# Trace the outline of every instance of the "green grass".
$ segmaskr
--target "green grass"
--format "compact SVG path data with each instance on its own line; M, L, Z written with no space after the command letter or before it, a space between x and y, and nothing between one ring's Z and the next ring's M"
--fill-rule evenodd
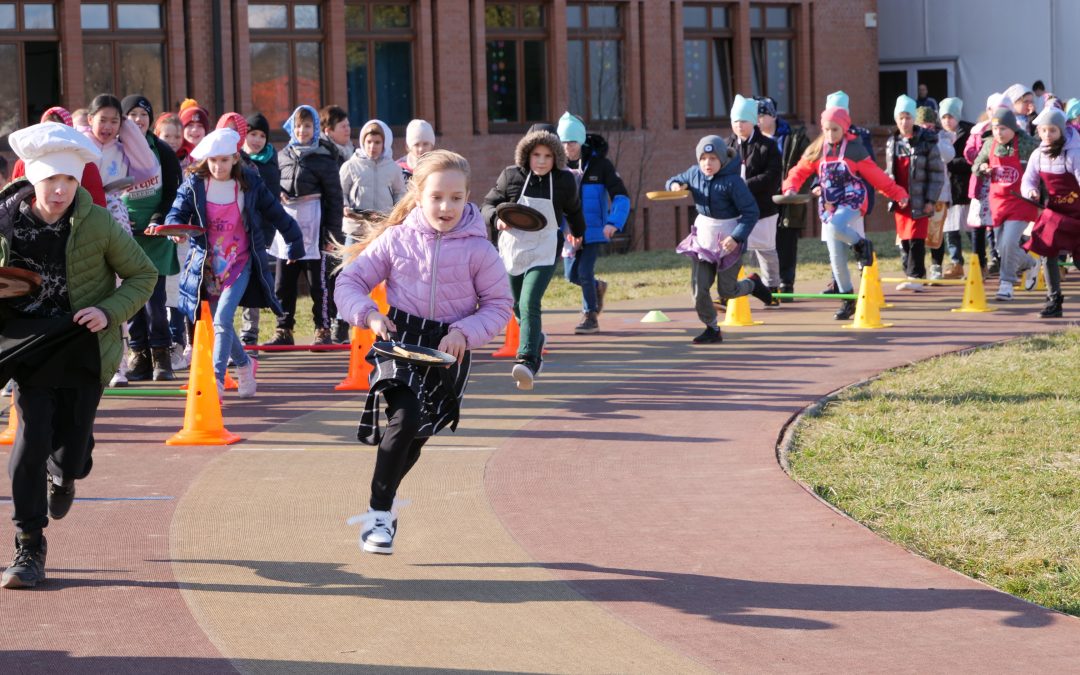
M1080 384L1075 368L1080 361L1080 328L1062 333L1028 338L964 355L946 356L890 372L870 384L848 390L797 427L790 459L792 475L825 499L880 534L933 561L1038 604L1080 616Z

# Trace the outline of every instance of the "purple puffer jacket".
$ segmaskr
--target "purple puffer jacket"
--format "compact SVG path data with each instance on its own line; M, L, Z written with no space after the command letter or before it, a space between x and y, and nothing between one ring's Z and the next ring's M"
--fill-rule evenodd
M478 208L469 202L459 223L450 233L439 233L428 224L419 207L410 212L402 224L390 227L341 271L336 283L335 298L340 314L353 325L365 327L369 312L377 307L368 295L376 285L386 279L388 305L413 315L450 324L464 334L469 350L483 346L505 327L511 315L513 301L507 276L498 253L487 237L487 228Z

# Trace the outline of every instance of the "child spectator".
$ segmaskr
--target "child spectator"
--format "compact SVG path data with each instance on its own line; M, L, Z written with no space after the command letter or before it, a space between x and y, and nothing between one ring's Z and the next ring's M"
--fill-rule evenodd
M435 149L436 137L433 128L427 121L420 119L413 119L406 128L406 138L407 154L397 160L406 181L412 177L413 169L421 157Z
M258 171L263 183L274 193L280 184L280 170L278 166L277 152L269 139L270 130L268 121L262 113L256 112L246 118L248 130L243 143L243 151ZM243 345L258 345L259 341L260 308L251 307L243 309L241 340ZM273 240L274 231L264 224L263 239L267 244Z
M956 156L951 135L944 133L940 130L937 113L929 107L920 107L916 109L915 122L918 127L937 135L938 149L941 160L945 166L945 177L940 194L934 206L934 210L928 220L928 231L926 245L931 254L931 265L928 275L931 280L939 280L943 278L943 266L945 250L945 232L947 215L951 201L951 184L947 170L948 163Z
M412 365L370 353L367 358L375 366L358 433L361 442L378 446L371 484L370 511L347 522L362 522L361 545L364 551L391 555L397 528L394 499L403 478L416 463L427 440L447 426L455 431L460 418L460 406L470 371L470 350L481 348L505 326L510 316L512 301L505 271L487 236L487 228L479 209L469 201L469 165L462 156L442 150L427 154L417 164L408 192L384 220L358 243L344 248L345 265L337 284L337 305L351 324L372 329L380 338L440 349L458 359L449 370ZM369 295L376 285L385 281L389 313L382 315ZM379 416L385 400L386 425L380 430Z
M351 157L356 149L351 140L351 128L347 111L337 105L328 105L320 110L320 124L323 138L331 143L336 152L336 157L339 167Z
M946 163L949 191L951 203L947 213L944 229L946 246L950 256L950 263L943 271L944 279L961 279L964 275L962 245L962 232L968 230L967 225L970 200L968 194L971 172L971 167L963 155L973 124L961 119L963 104L962 99L949 97L940 103L940 122L943 129L938 133L952 143L954 157ZM986 251L985 228L974 228L969 231L973 249L979 257L981 269L985 275L986 265Z
M759 213L755 199L741 176L741 163L733 160L737 154L718 136L711 135L701 138L696 147L697 165L669 179L666 186L670 190L689 189L698 212L688 237L677 246L677 252L689 256L693 262L691 276L692 294L698 316L706 329L692 340L696 344L722 343L722 336L717 321L717 313L710 292L715 279L720 297L735 298L751 294L766 305L772 303L772 294L756 273L740 281L738 275L747 240L759 219Z

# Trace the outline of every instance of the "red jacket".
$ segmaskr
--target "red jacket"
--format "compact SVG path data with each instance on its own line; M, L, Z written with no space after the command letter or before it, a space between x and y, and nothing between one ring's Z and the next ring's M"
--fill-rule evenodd
M861 143L850 143L855 137L850 137L843 160L854 177L865 179L868 183L891 200L896 201L906 200L908 196L907 192L890 178L871 158ZM798 191L806 181L817 174L821 158L811 161L804 158L799 161L789 172L781 188L783 192ZM830 158L838 156L839 146L831 146L825 150ZM868 207L865 201L861 209L864 215Z
M107 209L105 194L100 173L96 165L92 162L85 165L80 185L90 193L93 203ZM16 160L11 177L12 181L25 175L25 168L22 158Z

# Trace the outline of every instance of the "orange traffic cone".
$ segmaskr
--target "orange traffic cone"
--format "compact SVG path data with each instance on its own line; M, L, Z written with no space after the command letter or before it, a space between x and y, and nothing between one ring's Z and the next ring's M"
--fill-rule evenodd
M512 314L507 325L505 333L504 345L492 354L493 357L500 358L513 358L517 356L520 339L518 319Z
M168 446L191 445L227 445L237 442L242 439L224 428L220 402L212 359L213 335L208 302L203 301L201 317L196 326L183 429L165 441Z
M350 355L348 371L347 375L343 381L334 387L336 391L369 391L369 376L374 367L365 359L374 341L374 334L372 330L353 326L351 330L350 341Z
M996 308L987 306L980 262L977 254L971 254L969 261L969 268L961 308L953 308L951 312L964 313L983 313L996 311Z
M386 286L384 281L375 287L370 293L369 295L376 304L379 312L385 315L389 312L389 307L387 299Z
M18 427L18 416L16 407L14 403L14 395L12 395L12 401L8 415L8 425L6 430L0 433L0 445L13 445L16 435Z
M213 332L212 320L200 321L196 322L196 334L199 330L203 330L206 334L205 339L211 346L211 354L215 338ZM225 390L238 390L238 382L232 378L227 368L226 370L223 382ZM186 383L181 385L180 389L186 391L190 386Z
M748 296L735 297L728 300L724 321L720 325L728 327L737 326L751 326L763 324L763 321L757 321L753 320ZM744 269L740 268L738 279L741 280L746 278Z

